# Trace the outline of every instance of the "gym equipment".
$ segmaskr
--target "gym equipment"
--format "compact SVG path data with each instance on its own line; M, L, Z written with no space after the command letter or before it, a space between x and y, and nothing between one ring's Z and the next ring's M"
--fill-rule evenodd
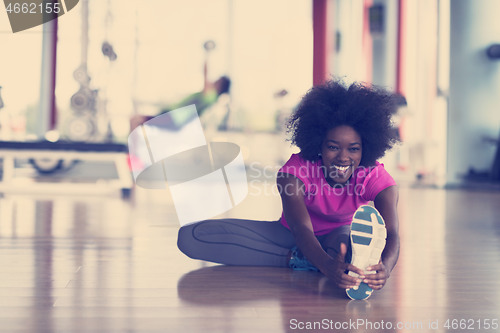
M0 141L0 159L3 159L2 178L0 182L0 192L17 192L42 193L46 194L51 193L109 193L117 190L121 191L122 198L130 195L133 183L128 164L128 149L125 144L109 143L83 143L63 141L52 142L48 141L16 142L12 141ZM94 183L65 181L61 180L54 182L49 178L47 182L42 182L36 179L27 179L19 180L15 179L16 159L23 159L32 160L31 164L35 163L37 168L41 170L43 174L52 173L57 170L70 167L62 161L71 161L72 165L79 161L113 161L116 169L117 179L99 179Z

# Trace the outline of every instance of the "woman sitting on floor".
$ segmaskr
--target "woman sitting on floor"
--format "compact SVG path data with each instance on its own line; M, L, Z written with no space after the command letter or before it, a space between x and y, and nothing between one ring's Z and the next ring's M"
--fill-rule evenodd
M300 153L294 154L277 173L277 185L282 199L283 213L279 220L272 222L235 219L207 220L184 226L179 231L178 246L181 251L192 258L230 265L244 265L289 267L298 270L319 270L341 288L346 289L348 296L354 299L366 299L375 290L383 288L397 262L399 251L398 221L397 210L398 191L394 180L377 160L398 141L391 124L391 118L396 109L395 96L387 91L359 84L347 86L336 80L313 88L305 95L289 122L293 143L300 148ZM375 208L367 204L373 201Z

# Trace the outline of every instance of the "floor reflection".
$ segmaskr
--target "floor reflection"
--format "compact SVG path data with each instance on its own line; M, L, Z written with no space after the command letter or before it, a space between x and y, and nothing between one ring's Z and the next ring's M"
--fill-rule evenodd
M165 197L156 192L127 201L116 198L62 196L52 197L6 196L0 199L0 332L183 332L244 332L248 331L283 332L300 331L299 326L320 324L332 331L357 332L379 332L385 330L373 328L382 322L403 325L401 331L418 331L447 332L443 325L448 318L483 320L498 318L500 311L500 285L498 281L500 256L500 193L402 188L400 197L401 251L400 260L386 286L366 301L351 301L319 273L291 271L287 269L255 267L232 267L209 264L187 258L176 247L178 225L173 208ZM258 204L258 197L253 198L251 208Z

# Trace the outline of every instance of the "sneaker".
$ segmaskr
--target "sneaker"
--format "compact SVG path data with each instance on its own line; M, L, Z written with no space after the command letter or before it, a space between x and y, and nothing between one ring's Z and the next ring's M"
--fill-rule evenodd
M319 272L319 270L306 259L298 248L296 246L291 249L291 257L289 263L289 267L293 269L293 270L304 271L314 271Z
M358 208L353 217L350 236L351 240L352 257L351 264L361 269L365 269L369 266L375 265L379 263L383 251L385 247L387 233L384 221L379 212L373 206L363 205ZM367 299L372 294L373 289L363 282L358 286L346 290L347 295L352 299L357 300ZM351 271L347 274L351 276L358 277L359 275ZM370 271L365 271L365 274L373 274L376 272Z

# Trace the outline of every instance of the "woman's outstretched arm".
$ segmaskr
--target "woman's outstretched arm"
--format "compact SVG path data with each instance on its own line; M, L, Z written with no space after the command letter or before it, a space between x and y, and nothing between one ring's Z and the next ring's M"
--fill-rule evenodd
M340 288L347 289L359 285L365 275L362 270L350 264L345 263L344 259L347 247L346 245L341 248L340 254L337 258L333 258L325 252L314 234L313 228L310 217L304 202L305 187L302 181L296 177L292 175L284 173L278 173L277 182L282 201L284 215L299 248L306 258L325 275L336 283ZM345 274L346 271L352 271L357 273L361 276L357 278Z

